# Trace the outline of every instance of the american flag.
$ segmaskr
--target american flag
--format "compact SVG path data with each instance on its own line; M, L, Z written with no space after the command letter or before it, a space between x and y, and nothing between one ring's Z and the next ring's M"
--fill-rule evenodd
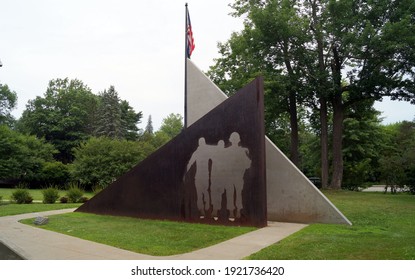
M189 59L195 47L193 35L190 18L189 13L187 10L187 46L187 56Z

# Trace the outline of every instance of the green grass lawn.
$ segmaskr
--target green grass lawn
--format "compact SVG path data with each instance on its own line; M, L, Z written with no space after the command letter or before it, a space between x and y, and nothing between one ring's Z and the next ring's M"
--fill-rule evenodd
M76 212L61 215L49 216L49 223L42 228L93 241L140 253L158 256L165 256L184 253L210 246L256 229L252 227L236 227L213 225L196 224L180 222L148 220L124 217L107 216ZM22 220L23 223L33 225L33 219Z
M12 188L0 188L0 197L2 198L0 201L0 216L16 215L18 214L38 212L53 210L71 208L76 208L80 206L80 203L65 203L63 204L58 201L53 204L36 203L43 200L43 195L41 189L29 189L28 191L31 196L35 202L28 204L16 204L10 202L12 194L16 189ZM65 196L67 192L63 190L59 190L59 196ZM91 193L85 193L84 196L90 198L95 194Z
M324 193L354 225L354 226L314 224L250 256L249 259L305 259L334 260L385 259L415 259L415 196L406 194L390 195L392 194L339 191ZM42 228L52 230L90 240L141 253L153 255L166 255L177 254L194 250L214 244L252 230L254 228L216 226L145 220L95 215L82 213L70 213L50 217L50 223ZM32 223L33 219L24 223Z
M395 195L378 193L341 192L325 192L326 195L353 224L353 226L339 225L328 225L318 224L312 225L288 237L281 241L250 256L249 259L295 259L306 260L310 259L325 260L375 260L384 259L388 260L397 259L415 259L415 196L404 194Z
M82 204L78 203L72 204L73 203L69 203L61 204L63 203L47 204L40 203L24 204L4 203L0 203L0 217L5 216L15 215L27 213L31 213L38 212L54 210L72 208L76 208L80 206Z

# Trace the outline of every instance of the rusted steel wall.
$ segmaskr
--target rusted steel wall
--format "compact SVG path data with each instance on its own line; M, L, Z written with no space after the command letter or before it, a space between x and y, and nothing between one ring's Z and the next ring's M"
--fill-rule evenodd
M77 209L77 211L94 213L158 219L182 220L205 223L215 223L235 225L267 226L264 126L263 88L263 78L257 78L252 82L212 110L173 139L129 171L89 201Z

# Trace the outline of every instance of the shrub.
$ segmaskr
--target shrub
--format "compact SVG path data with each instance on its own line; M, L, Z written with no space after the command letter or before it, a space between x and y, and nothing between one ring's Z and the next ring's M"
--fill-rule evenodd
M42 190L43 198L43 203L47 204L51 204L55 203L58 198L59 198L59 194L58 190L52 187L49 187L49 188Z
M68 201L72 203L74 203L79 202L82 196L83 196L83 192L80 188L73 186L69 188L67 192Z
M17 189L12 193L12 197L11 197L13 201L19 204L28 204L32 203L33 199L30 195L28 191L25 189Z
M102 190L105 188L99 185L95 185L92 187L92 191L94 194L95 195L102 191Z
M20 182L14 187L17 189L30 189L30 184L26 182Z
M68 201L68 197L64 196L59 199L61 203L67 203Z
M85 196L81 197L78 201L78 202L83 203L87 202L89 199L86 197Z

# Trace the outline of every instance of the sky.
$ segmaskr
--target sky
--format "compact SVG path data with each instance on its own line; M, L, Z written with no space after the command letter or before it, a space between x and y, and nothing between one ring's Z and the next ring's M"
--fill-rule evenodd
M0 12L0 59L4 65L0 69L0 83L7 84L18 96L18 108L12 112L16 118L20 117L28 101L44 94L50 80L58 78L80 79L96 94L114 85L121 99L127 100L136 111L142 111L144 116L140 127L145 127L149 115L151 114L154 128L158 129L163 119L172 112L183 115L184 67L185 1L179 0L158 0L148 1L126 0L36 0L2 0ZM232 33L243 28L242 20L228 15L233 10L228 6L231 0L188 0L189 9L196 48L191 59L202 70L206 72L218 56L217 43L226 41ZM415 119L415 106L404 102L376 102L376 108L383 112L384 123Z

